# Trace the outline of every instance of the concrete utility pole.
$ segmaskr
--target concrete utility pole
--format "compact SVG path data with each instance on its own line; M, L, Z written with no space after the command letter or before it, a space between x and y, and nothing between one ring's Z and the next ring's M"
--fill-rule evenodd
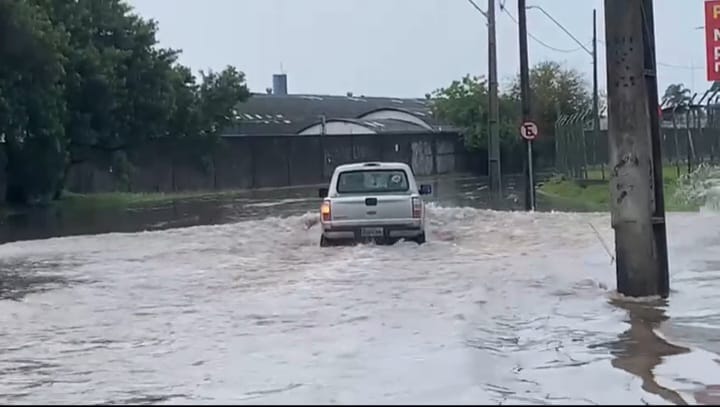
M520 80L522 113L522 122L525 123L531 121L530 85L529 80L528 46L527 35L526 12L526 4L525 0L518 0L519 49L520 51ZM533 176L532 141L525 140L528 152L526 163L526 183L525 204L526 210L531 211L535 210L535 190Z
M499 131L499 113L497 69L496 26L496 15L495 0L488 0L488 11L483 10L474 0L467 0L473 7L487 19L488 31L488 60L489 104L488 126L489 130L488 145L488 168L489 188L495 199L502 196L502 182Z
M497 66L496 31L496 15L495 0L488 0L488 9L487 13L488 25L488 47L489 65L488 69L489 89L489 128L488 151L488 166L489 186L491 191L498 197L502 197L502 184L500 154L499 123L499 112Z
M593 8L593 34L592 49L593 71L593 131L596 144L600 139L600 125L599 102L598 75L598 66L597 43L597 10Z
M657 87L653 14L652 0L605 0L606 53L609 124L608 128L611 172L610 185L612 225L615 231L618 292L634 297L655 295L668 296L669 286L660 141L660 133L657 100Z

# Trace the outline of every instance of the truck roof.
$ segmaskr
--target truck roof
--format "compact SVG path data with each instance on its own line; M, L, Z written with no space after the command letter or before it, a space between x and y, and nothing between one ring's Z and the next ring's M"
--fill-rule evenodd
M406 163L398 162L361 162L357 163L344 164L337 167L335 171L350 171L368 169L368 170L375 169L401 169L406 170L410 168Z

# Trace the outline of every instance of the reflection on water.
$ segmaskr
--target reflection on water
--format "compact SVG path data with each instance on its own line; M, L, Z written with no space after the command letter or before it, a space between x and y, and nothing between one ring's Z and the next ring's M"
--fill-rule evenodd
M619 335L618 340L605 344L613 356L612 365L642 379L642 388L649 393L657 395L669 402L684 405L688 403L676 392L658 384L654 376L654 369L661 364L664 358L689 352L689 348L673 345L657 335L656 331L662 322L669 320L662 307L667 306L662 301L652 302L635 302L614 300L613 304L629 312L627 322L630 326L628 330Z

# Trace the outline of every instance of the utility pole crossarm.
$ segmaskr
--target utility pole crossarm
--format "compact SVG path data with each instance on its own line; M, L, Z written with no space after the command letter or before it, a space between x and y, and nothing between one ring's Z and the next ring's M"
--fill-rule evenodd
M489 17L486 11L481 8L474 0L467 0L471 5L487 19L489 19Z

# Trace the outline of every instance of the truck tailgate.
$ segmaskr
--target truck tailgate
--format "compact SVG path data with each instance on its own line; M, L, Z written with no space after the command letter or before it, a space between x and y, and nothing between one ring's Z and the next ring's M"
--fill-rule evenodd
M410 195L377 195L375 196L365 195L359 196L344 196L333 200L331 204L333 221L345 222L356 221L363 223L370 223L375 220L385 222L393 220L406 220L412 218L412 199Z

